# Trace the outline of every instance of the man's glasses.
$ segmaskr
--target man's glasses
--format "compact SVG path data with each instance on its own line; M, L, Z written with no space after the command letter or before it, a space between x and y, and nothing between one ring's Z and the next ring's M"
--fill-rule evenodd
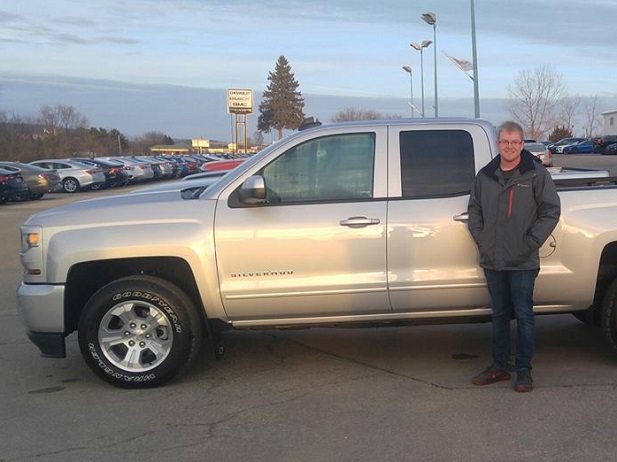
M499 140L498 142L500 145L510 147L508 146L516 147L520 146L524 142L520 141L511 141Z

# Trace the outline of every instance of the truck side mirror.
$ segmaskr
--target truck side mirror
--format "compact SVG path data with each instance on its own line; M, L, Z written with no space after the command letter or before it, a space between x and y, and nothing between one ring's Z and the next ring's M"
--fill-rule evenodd
M259 175L255 175L246 179L242 184L238 192L240 202L247 204L254 204L263 203L266 198L266 192L265 181L263 177Z

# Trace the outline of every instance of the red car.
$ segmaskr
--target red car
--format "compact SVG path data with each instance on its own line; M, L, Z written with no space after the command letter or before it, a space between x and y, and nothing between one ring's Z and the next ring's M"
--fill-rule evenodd
M205 172L219 171L226 170L230 170L234 168L242 163L247 159L244 158L239 158L235 159L225 159L216 161L208 162L202 165L201 170Z

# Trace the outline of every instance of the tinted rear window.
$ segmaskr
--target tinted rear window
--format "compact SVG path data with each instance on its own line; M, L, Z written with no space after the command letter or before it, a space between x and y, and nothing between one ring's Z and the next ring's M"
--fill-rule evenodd
M448 196L468 194L471 189L475 174L474 162L473 139L467 131L461 130L429 130L425 131L404 131L399 134L402 190L403 197L410 198L423 198L441 196Z

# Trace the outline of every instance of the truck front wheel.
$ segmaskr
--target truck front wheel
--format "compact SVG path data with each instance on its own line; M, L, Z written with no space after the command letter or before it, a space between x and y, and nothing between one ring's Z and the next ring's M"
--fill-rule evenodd
M146 388L162 385L189 368L199 353L203 332L203 323L194 305L186 294L176 286L159 278L147 276L131 276L114 281L98 290L87 303L80 318L78 329L78 339L81 352L88 366L103 379L116 386L126 388Z
M610 286L607 291L603 301L601 317L601 327L605 337L608 341L613 351L617 353L617 278Z

